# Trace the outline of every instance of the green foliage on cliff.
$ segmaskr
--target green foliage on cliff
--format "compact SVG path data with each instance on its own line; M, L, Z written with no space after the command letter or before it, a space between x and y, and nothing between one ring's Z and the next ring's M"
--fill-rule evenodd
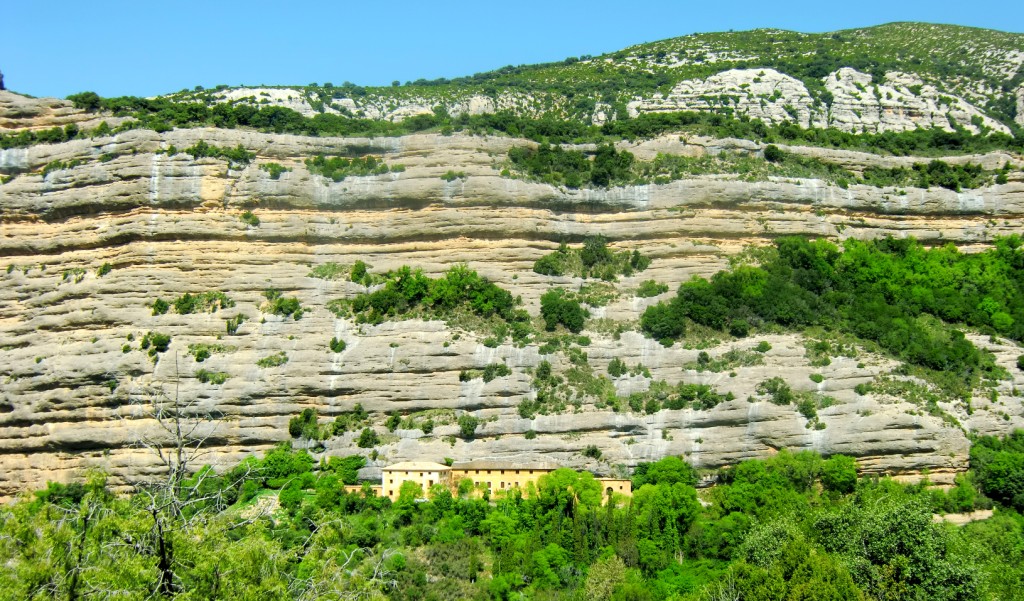
M278 180L282 174L293 170L289 167L285 167L278 163L274 162L260 164L260 169L267 172L272 180Z
M341 315L351 310L359 323L380 323L389 318L423 317L462 322L460 316L464 314L479 319L488 320L488 328L493 329L498 337L503 338L510 335L517 343L527 340L531 332L529 313L519 308L522 300L463 265L456 265L439 278L431 278L423 274L421 270L404 266L394 271L383 274L384 286L374 292L359 294L350 301L332 301L328 308ZM364 279L369 275L364 268L361 274Z
M289 359L287 354L283 351L278 352L264 357L256 361L256 365L259 367L264 368L278 367L287 363Z
M221 158L240 165L246 165L255 158L255 154L249 152L240 144L233 148L225 148L211 145L202 140L190 147L184 150L184 152L191 155L195 158Z
M205 370L207 369L200 369L195 372L196 379L202 383L208 383L216 385L222 385L231 375L225 372Z
M210 313L215 312L220 309L234 307L235 303L225 293L218 291L209 291L195 294L185 293L172 303L176 313L184 315L194 313Z
M534 263L533 271L541 275L558 276L566 275L585 278L598 278L608 281L615 281L618 275L631 276L636 272L645 270L650 264L651 259L635 250L631 252L626 250L616 252L608 248L607 241L602 235L585 237L582 248L571 248L563 242L557 251L544 256Z
M645 333L657 339L673 339L683 334L689 321L721 330L740 319L754 327L777 326L788 328L821 325L874 341L887 351L909 363L932 371L939 384L950 393L966 398L980 379L1004 377L1003 371L995 367L991 355L976 348L959 329L947 324L961 323L1016 340L1024 340L1024 261L1021 257L1021 238L1014 236L997 240L994 248L981 253L962 254L953 245L928 250L912 239L846 240L841 249L828 242L784 237L763 255L759 266L741 265L717 274L710 279L696 278L680 286L676 299L647 308L640 322Z
M268 289L263 293L267 301L261 308L265 312L286 317L291 317L297 321L302 318L304 311L297 297L284 297L281 291L276 289Z
M346 177L353 176L379 175L388 173L392 170L383 160L371 155L356 158L336 157L326 157L321 154L304 162L311 173L321 175L336 182L343 181Z
M582 308L579 302L567 297L565 289L553 289L543 294L540 299L541 307L541 315L545 323L545 328L549 331L553 331L560 325L564 327L571 332L576 333L582 331L585 320L589 316L589 312Z

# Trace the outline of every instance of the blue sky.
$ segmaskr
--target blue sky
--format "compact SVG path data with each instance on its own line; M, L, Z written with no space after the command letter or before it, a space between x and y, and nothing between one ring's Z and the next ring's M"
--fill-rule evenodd
M331 83L349 81L363 85L386 85L393 81L466 75L507 65L553 61L573 56L614 51L633 44L694 33L774 27L815 33L898 21L928 21L1024 32L1024 3L1008 0L940 1L892 0L806 1L635 1L499 2L361 1L311 2L187 0L95 0L91 2L56 0L11 1L0 12L0 68L10 89L38 96L61 96L90 89L104 96L159 94L196 86Z

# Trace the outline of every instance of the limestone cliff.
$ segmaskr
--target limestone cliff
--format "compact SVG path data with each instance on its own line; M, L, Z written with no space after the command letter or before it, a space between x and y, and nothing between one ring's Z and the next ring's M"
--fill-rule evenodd
M325 421L362 404L381 438L374 466L414 458L467 460L531 455L606 472L672 453L685 455L700 467L714 467L788 447L855 455L867 471L948 475L966 467L967 432L998 432L1024 424L1024 376L1012 366L1019 350L1009 343L975 336L1014 376L998 388L997 400L976 399L971 415L958 403L941 407L962 429L928 414L904 398L854 392L855 385L892 371L893 361L862 350L814 368L799 334L777 334L716 342L704 349L713 359L767 341L772 348L757 361L718 372L689 370L701 349L665 347L633 330L643 308L660 299L635 296L639 282L652 278L673 288L695 274L711 275L749 244L765 244L780 233L841 238L889 234L980 248L995 236L1021 231L1024 193L1018 158L1003 154L948 159L1017 166L1008 183L960 193L939 189L838 188L817 180L779 178L754 182L714 174L665 184L596 190L571 190L500 176L499 164L510 147L531 142L499 137L425 135L369 139L313 138L219 129L181 129L162 133L144 130L0 152L0 380L0 496L101 467L120 485L158 470L154 455L140 443L160 434L144 403L161 395L195 403L198 412L218 416L209 431L204 461L224 465L288 439L287 420L311 406ZM613 381L620 395L647 389L653 379L709 384L736 397L708 411L613 412L587 403L558 414L521 418L518 403L535 394L528 371L542 359L538 345L487 347L479 335L435 321L410 320L363 326L334 315L326 305L367 289L344 279L313 278L315 266L367 261L376 273L409 264L434 275L461 261L524 299L525 308L536 316L539 296L554 285L578 289L581 279L537 275L531 264L566 240L602 233L616 248L637 249L654 259L650 269L616 283L616 298L594 310L585 351L596 374L615 357L650 370ZM31 100L0 92L0 125L5 128L42 128L93 119L59 100ZM793 408L749 400L757 383L778 374L796 389L824 391L838 402L819 413L825 429L815 429ZM303 159L319 153L355 156L371 153L406 170L333 182L308 170ZM681 139L677 136L625 145L639 157L661 153L759 152L758 144L737 140ZM223 291L235 304L211 313L153 315L152 302L205 291ZM794 147L796 153L827 157L856 172L869 165L908 165L913 159ZM226 147L241 145L257 157L246 166L176 152L200 141ZM300 321L264 312L266 288L297 297L305 311ZM434 419L434 430L383 428L392 411ZM460 371L504 362L513 373L496 379L460 381ZM365 453L351 431L323 442L328 454ZM148 331L171 335L168 349L153 360L139 344ZM474 440L461 439L455 418L468 412L484 420ZM288 359L282 366L259 367L256 362L281 351ZM202 343L216 349L201 364L188 349ZM225 374L221 384L198 379L199 369ZM568 367L563 354L546 355L557 371ZM579 454L589 444L602 450L600 461ZM225 321L240 314L248 318L231 334ZM330 338L345 340L344 352L331 352ZM287 169L275 177L264 166L272 161ZM599 325L624 323L620 336ZM450 170L465 174L450 181L440 177ZM247 209L259 220L240 220Z

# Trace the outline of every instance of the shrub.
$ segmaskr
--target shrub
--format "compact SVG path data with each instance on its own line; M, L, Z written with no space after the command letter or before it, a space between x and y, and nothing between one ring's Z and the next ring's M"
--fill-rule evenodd
M756 390L759 394L768 395L771 402L778 405L788 405L794 400L794 396L790 387L781 377L775 376L758 384Z
M364 428L361 432L358 438L357 445L360 448L372 448L380 443L379 437L375 431L369 428Z
M173 304L176 312L181 315L203 312L211 313L223 308L229 308L236 305L225 293L217 291L209 291L194 295L187 293L175 300Z
M257 360L256 365L262 368L267 368L280 366L286 364L288 361L288 357L286 353L280 350L279 352Z
M764 150L764 156L765 160L775 163L782 162L785 158L785 153L780 148L772 144L768 144Z
M737 319L730 321L729 330L730 335L740 338L745 337L749 334L750 327L748 322L743 319Z
M188 353L193 356L196 362L203 362L215 352L222 352L230 350L234 350L234 347L228 347L223 345L217 344L193 343L188 345Z
M368 273L369 266L363 260L357 260L350 270L350 281L357 283L363 283L369 274Z
M602 451L595 445L588 445L581 453L583 456L597 460L599 460L602 456Z
M607 245L607 241L602 235L586 237L582 248L571 249L563 243L558 250L543 257L534 263L534 271L542 275L558 276L567 274L585 278L592 277L612 281L619 275L631 275L635 272L645 270L650 264L651 260L637 251L625 251L613 252Z
M465 439L469 440L474 438L477 429L480 424L480 420L472 415L466 414L459 417L458 422L461 436Z
M140 350L147 350L147 354L151 359L156 360L158 354L166 352L172 339L170 335L149 331L140 342Z
M867 394L872 391L872 386L867 383L860 383L855 385L854 389L855 393L862 396Z
M814 382L819 384L824 381L824 376L820 374L816 373L809 375L809 379Z
M344 351L346 347L345 341L336 338L332 338L329 344L330 348L333 353L340 353Z
M628 373L628 366L622 360L615 356L609 363L607 370L608 374L615 378L617 378Z
M112 265L109 263L104 263L97 269L96 274L98 277L102 277L108 274L112 271Z
M584 323L589 314L586 310L582 308L579 302L568 298L565 289L555 289L547 292L541 297L541 314L544 320L546 329L552 331L560 324L573 333L579 333L583 328Z
M524 433L524 437L528 440L532 440L536 438L537 436L537 432L533 430L529 430Z
M232 335L236 333L239 326L244 323L247 318L244 314L239 314L234 317L226 319L225 322L226 330L227 334Z
M240 144L233 148L224 148L211 145L201 140L191 147L184 150L185 153L192 155L196 159L205 157L226 159L231 163L236 163L244 165L252 161L256 157L255 153L250 153Z
M294 417L289 420L288 430L290 435L294 438L304 437L311 440L315 440L319 438L320 432L318 424L318 418L316 410L312 408L305 408L299 415Z
M668 291L669 287L667 284L659 283L653 280L644 280L639 286L637 290L637 296L644 298L647 298L657 296Z
M170 307L170 304L163 300L158 298L150 305L152 310L152 314L153 316L166 314Z
M1017 356L1016 364L1019 370L1024 371L1024 354Z
M466 172L449 170L440 177L447 182L451 182L457 179L463 179L467 178Z
M772 349L772 345L766 341L762 340L755 346L753 350L760 353L766 353Z
M74 107L80 109L92 112L98 111L101 107L102 99L96 92L89 91L78 93L67 96L66 99L71 101Z
M291 316L295 321L300 320L304 312L297 297L291 297L285 298L279 290L273 289L266 289L264 295L268 301L262 308L267 312L285 317Z
M210 383L216 385L222 385L229 377L229 373L223 372L209 371L205 369L196 370L195 377L202 383Z
M484 382L489 382L499 377L503 377L511 375L512 371L505 363L493 363L487 365L484 369L482 375Z
M269 163L261 164L260 169L267 172L272 180L278 180L281 174L285 172L292 172L291 168L283 166L275 162L271 162Z
M311 159L306 159L305 164L311 173L321 175L335 182L339 182L350 176L364 176L385 174L392 170L383 160L371 155L353 158L341 157L327 157L323 155L319 155Z
M253 212L249 210L245 210L239 217L240 221L247 224L247 226L252 227L256 227L260 225L260 220Z

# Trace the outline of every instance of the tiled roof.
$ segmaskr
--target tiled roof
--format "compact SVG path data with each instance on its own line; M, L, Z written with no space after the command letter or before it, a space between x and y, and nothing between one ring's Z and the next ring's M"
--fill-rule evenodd
M484 460L479 460L454 464L451 469L460 470L513 470L517 469L522 470L547 470L552 471L561 467L557 464L552 462L527 462Z
M438 471L447 471L451 469L450 467L439 463L424 461L411 461L407 462L401 462L384 467L382 471L427 471L431 472Z

